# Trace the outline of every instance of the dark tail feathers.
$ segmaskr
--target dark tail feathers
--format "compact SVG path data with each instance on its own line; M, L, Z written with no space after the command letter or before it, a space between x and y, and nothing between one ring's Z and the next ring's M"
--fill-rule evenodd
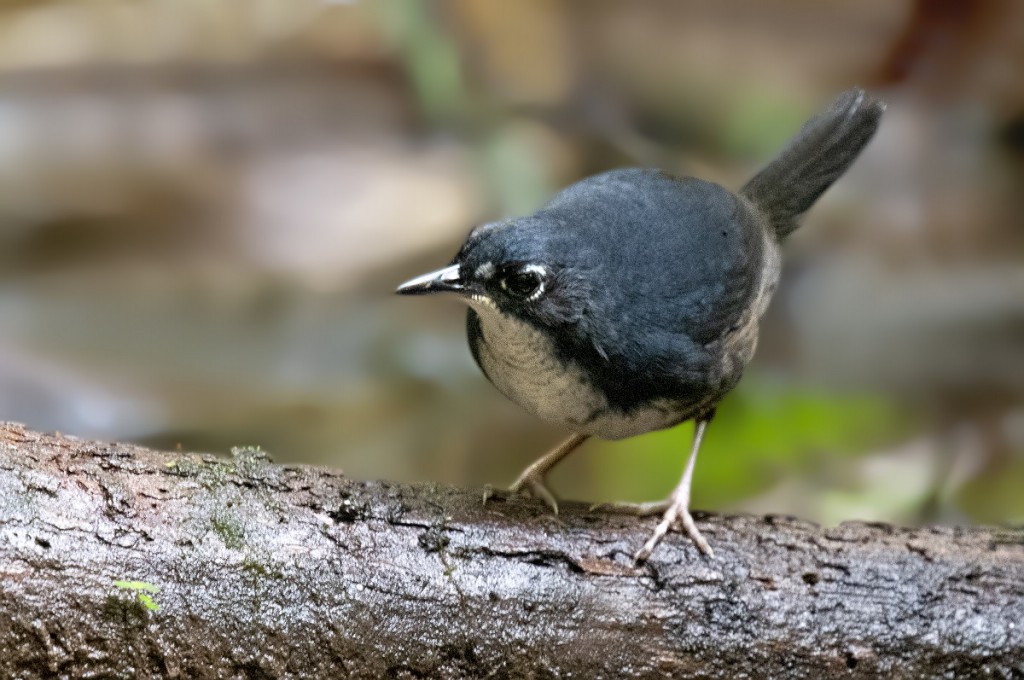
M809 120L781 153L742 189L742 193L762 209L780 239L796 229L800 217L851 165L877 129L885 104L859 89L845 91L836 99L828 110Z

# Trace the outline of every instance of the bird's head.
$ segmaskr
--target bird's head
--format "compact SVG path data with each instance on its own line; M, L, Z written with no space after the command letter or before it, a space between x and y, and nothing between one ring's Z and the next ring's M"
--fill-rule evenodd
M537 327L554 327L576 322L584 315L587 301L587 288L584 270L578 266L578 253L568 252L560 253L558 231L541 214L528 217L482 225L471 232L455 257L448 266L410 280L398 287L396 293L408 295L448 292L461 296L479 315L496 313L525 321Z

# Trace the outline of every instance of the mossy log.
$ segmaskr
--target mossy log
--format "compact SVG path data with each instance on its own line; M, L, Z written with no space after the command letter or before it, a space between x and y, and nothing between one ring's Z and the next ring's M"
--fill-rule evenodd
M830 529L783 517L697 515L697 521L715 549L716 559L704 558L683 536L672 533L647 564L636 566L630 557L650 532L652 520L590 511L583 505L567 503L556 518L535 500L499 495L483 506L479 490L349 480L336 470L271 464L258 450L238 450L230 457L157 451L37 433L7 423L0 432L0 677L356 678L575 677L583 678L888 677L1024 677L1024 529L905 527L851 523Z

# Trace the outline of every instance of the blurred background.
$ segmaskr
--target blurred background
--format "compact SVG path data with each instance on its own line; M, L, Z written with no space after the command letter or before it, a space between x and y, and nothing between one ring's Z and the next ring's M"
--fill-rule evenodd
M0 5L0 418L76 435L224 453L233 445L262 445L276 461L336 465L353 477L503 486L566 433L537 422L499 395L474 367L464 337L464 308L454 300L397 298L395 284L447 263L472 225L537 209L559 188L583 176L623 165L657 166L739 187L812 114L853 84L871 88L890 103L881 131L849 174L824 196L786 246L784 279L766 320L757 358L709 431L697 469L693 503L703 509L787 512L829 523L854 518L907 522L1023 522L1024 511L1024 4L1004 1L814 0L661 2L417 0L13 0ZM661 499L676 483L688 449L692 425L629 440L589 443L554 473L551 486L563 497L600 501Z

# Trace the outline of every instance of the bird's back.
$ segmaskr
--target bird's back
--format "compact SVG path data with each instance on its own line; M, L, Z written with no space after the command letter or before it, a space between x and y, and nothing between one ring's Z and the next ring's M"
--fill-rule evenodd
M594 285L592 306L602 312L585 319L583 337L598 344L598 354L616 354L590 367L613 393L624 394L624 403L638 401L648 394L706 394L711 386L739 379L720 375L722 339L747 318L760 290L765 253L765 228L750 205L743 199L716 184L692 178L677 178L655 169L623 169L585 179L562 191L541 213L550 232L547 238L566 241L549 248L554 252L569 253L567 265L591 269L586 276ZM578 339L571 351L584 356L587 348Z

